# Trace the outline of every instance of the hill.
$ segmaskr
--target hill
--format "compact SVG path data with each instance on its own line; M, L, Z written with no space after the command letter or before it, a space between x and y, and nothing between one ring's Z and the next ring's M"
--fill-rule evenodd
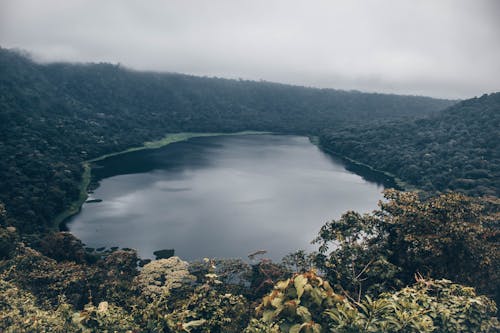
M385 95L290 86L271 83L202 78L175 74L141 73L110 64L38 64L20 54L0 48L0 251L0 291L5 300L0 302L0 331L15 332L51 331L56 332L144 331L151 332L393 332L491 332L499 330L495 301L500 302L498 235L499 199L490 197L475 198L456 193L437 194L388 190L378 209L367 215L350 211L323 226L314 242L320 246L317 252L296 251L277 264L265 259L249 263L238 259L211 259L189 263L174 257L149 262L139 259L134 249L115 249L92 251L70 233L54 231L53 218L79 195L84 161L182 131L227 132L254 130L318 135L323 148L394 174L417 187L433 191L458 190L471 194L498 194L498 121L500 94L487 95L458 103L421 97Z
M460 102L439 113L418 120L394 122L378 126L350 126L340 130L324 131L320 139L321 144L325 149L395 175L405 182L427 191L457 191L470 195L500 195L500 92Z
M9 210L10 223L26 231L42 230L51 226L54 217L78 197L82 172L81 161L139 145L146 141L160 138L169 133L189 131L200 132L230 132L244 130L257 130L292 133L312 134L327 126L336 128L348 124L371 123L388 119L403 119L419 117L450 105L454 102L423 97L372 94L300 87L264 82L241 81L163 73L139 72L109 64L38 64L19 53L0 48L0 180L0 198Z

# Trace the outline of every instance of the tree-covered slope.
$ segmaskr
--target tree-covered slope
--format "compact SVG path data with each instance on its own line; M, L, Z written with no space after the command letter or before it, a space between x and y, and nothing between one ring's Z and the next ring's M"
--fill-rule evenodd
M374 94L309 88L270 83L195 77L177 74L163 74L133 71L111 64L37 64L21 54L0 48L0 164L0 201L4 202L10 214L10 223L28 231L49 226L55 215L78 196L78 186L82 172L80 162L103 154L139 145L148 140L157 139L168 133L187 131L211 132L249 130L301 133L313 133L326 126L333 127L347 124L372 122L384 119L414 118L449 106L452 101L420 97Z
M367 126L359 127L348 127L342 130L325 131L321 138L321 145L329 150L379 169L392 173L403 180L422 189L434 191L454 190L473 195L500 195L500 92L463 101L439 113L423 119L395 123L374 127Z
M177 257L152 261L139 270L137 253L132 249L93 251L67 232L47 232L55 215L77 197L83 161L161 137L170 132L262 130L290 133L316 134L324 128L321 143L326 148L392 173L420 187L432 190L455 189L474 194L498 194L498 121L500 93L465 101L436 114L431 114L453 102L426 98L323 90L267 83L191 77L177 74L139 73L108 64L37 64L17 53L0 49L0 291L5 301L0 301L0 331L12 332L52 331L57 332L103 331L192 332L497 332L499 328L494 300L499 301L498 198L471 198L454 192L441 195L387 191L379 209L367 215L351 212L326 224L318 233L319 252L307 253L300 251L291 254L280 264L265 260L249 263L240 260L212 259L187 264ZM456 285L444 277L466 285Z

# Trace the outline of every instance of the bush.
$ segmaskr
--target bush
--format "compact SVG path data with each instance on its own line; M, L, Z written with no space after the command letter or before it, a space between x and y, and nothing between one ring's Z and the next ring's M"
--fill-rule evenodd
M258 318L253 318L244 332L249 333L279 333L283 332L300 333L350 332L493 332L500 329L498 321L495 315L497 309L493 301L484 296L477 296L473 288L454 284L447 280L427 280L420 278L413 286L404 288L396 292L382 294L377 298L373 299L367 296L359 302L335 293L328 283L312 271L295 275L290 279L278 282L271 293L264 297L257 309Z
M316 241L321 246L315 260L316 266L327 273L327 278L340 288L345 288L348 293L360 301L362 293L374 296L391 288L399 288L412 282L415 273L438 278L445 278L474 287L499 301L500 277L498 267L500 267L500 247L498 246L499 226L498 214L500 207L498 200L472 198L456 193L449 193L427 198L420 198L418 193L389 190L384 193L387 201L379 203L380 209L371 214L363 215L352 212L345 213L339 220L330 222L323 226Z
M49 310L43 309L36 304L36 298L30 293L1 278L0 281L0 293L3 297L0 297L0 330L5 333L56 332L62 333L67 332L76 331L76 327L71 322L72 308L61 298L55 310Z

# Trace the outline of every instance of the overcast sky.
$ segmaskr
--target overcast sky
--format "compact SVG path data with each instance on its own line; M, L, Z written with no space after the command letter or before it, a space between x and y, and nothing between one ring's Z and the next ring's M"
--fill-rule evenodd
M454 98L465 98L500 90L500 0L368 0L364 1L268 0L58 0L0 0L0 47L25 49L44 62L53 60L120 63L131 68L186 73L200 75L273 81L310 86Z

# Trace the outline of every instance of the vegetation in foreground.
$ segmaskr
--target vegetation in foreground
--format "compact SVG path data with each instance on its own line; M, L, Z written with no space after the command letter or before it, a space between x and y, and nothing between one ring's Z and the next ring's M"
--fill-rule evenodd
M366 215L348 212L338 220L325 224L315 241L321 245L318 253L295 252L278 264L263 260L249 264L240 260L206 260L202 262L186 263L176 257L152 261L139 270L137 254L131 250L123 250L97 255L86 252L80 241L68 233L54 233L46 236L34 249L20 243L16 228L5 226L6 213L2 206L2 226L0 230L0 286L2 297L0 304L0 327L9 332L242 332L492 332L500 329L496 316L499 280L498 219L500 208L499 200L485 200L452 193L423 199L416 193L391 191L386 192L387 201L381 202L378 210Z
M420 118L451 105L455 102L420 97L398 96L295 87L269 83L200 78L174 74L140 73L109 64L38 64L17 53L0 48L0 230L0 329L7 332L112 332L116 331L171 332L490 332L499 331L495 301L499 302L499 255L498 148L499 93L464 101L432 117L402 122L398 120ZM348 211L338 220L325 224L315 241L321 246L318 253L295 252L278 264L263 260L249 264L240 260L210 260L188 264L177 258L153 261L139 270L137 254L130 249L90 254L72 234L50 232L55 217L79 197L82 180L82 162L161 138L168 132L230 132L254 130L314 135L322 131L320 143L324 148L393 174L427 192L416 193L386 192L387 201L380 204L380 209L367 216ZM472 196L493 195L488 198L471 198L458 193L435 194L453 189Z

